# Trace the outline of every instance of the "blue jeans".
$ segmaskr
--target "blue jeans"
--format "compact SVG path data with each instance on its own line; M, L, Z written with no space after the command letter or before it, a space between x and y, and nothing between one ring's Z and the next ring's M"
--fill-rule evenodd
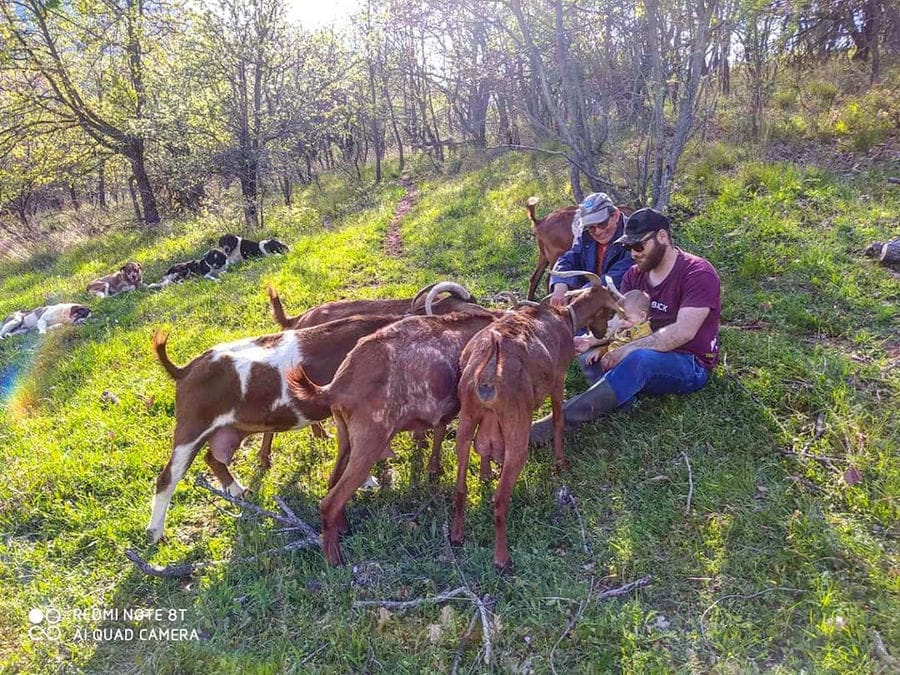
M585 363L586 353L579 356L579 365L592 386L603 379L609 384L615 393L620 406L631 400L639 392L651 394L684 394L696 391L705 385L709 377L708 371L702 367L692 354L677 352L660 352L648 349L637 349L629 354L615 367L605 372L600 368L599 362L589 365Z

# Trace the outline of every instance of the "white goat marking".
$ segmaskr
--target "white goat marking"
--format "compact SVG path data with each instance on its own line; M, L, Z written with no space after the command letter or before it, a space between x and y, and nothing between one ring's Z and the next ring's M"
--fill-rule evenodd
M289 404L292 399L287 385L286 371L304 359L295 331L284 331L282 338L275 346L263 346L257 343L257 338L248 338L212 347L214 361L226 356L231 359L240 381L242 399L246 394L249 386L250 374L254 364L261 364L277 368L281 377L281 393L272 408Z
M208 438L211 433L220 427L230 424L235 421L235 414L233 410L216 417L208 428L192 441L175 447L172 452L170 470L170 480L166 488L154 495L150 522L147 529L153 537L154 543L162 537L166 513L177 483L182 477L192 457L192 451Z

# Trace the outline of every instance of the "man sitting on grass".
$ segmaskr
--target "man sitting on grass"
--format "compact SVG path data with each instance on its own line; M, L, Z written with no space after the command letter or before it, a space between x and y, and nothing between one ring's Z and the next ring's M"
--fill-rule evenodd
M567 432L630 401L637 394L691 393L704 386L718 359L718 333L720 310L720 281L715 269L707 260L675 248L668 218L654 209L646 208L635 212L625 224L624 234L615 241L630 252L635 264L624 275L621 286L623 294L636 289L649 294L651 334L628 343L603 355L599 365L587 363L585 354L579 360L591 387L584 392L566 401L563 406ZM552 419L548 416L532 425L531 443L546 444L552 437Z

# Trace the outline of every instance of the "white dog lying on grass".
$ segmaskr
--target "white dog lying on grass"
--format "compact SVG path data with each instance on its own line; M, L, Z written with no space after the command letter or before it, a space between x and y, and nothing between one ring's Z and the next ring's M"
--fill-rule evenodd
M83 305L72 303L60 303L53 305L39 307L30 311L17 311L5 318L0 326L0 340L8 336L23 334L35 329L42 335L49 329L65 324L81 324L92 314L91 310Z

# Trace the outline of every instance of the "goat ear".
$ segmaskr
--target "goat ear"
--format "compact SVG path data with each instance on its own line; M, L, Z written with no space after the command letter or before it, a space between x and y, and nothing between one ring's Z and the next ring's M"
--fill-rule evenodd
M572 290L565 292L564 297L569 298L575 298L585 293L588 289L581 288L583 289L578 289Z

